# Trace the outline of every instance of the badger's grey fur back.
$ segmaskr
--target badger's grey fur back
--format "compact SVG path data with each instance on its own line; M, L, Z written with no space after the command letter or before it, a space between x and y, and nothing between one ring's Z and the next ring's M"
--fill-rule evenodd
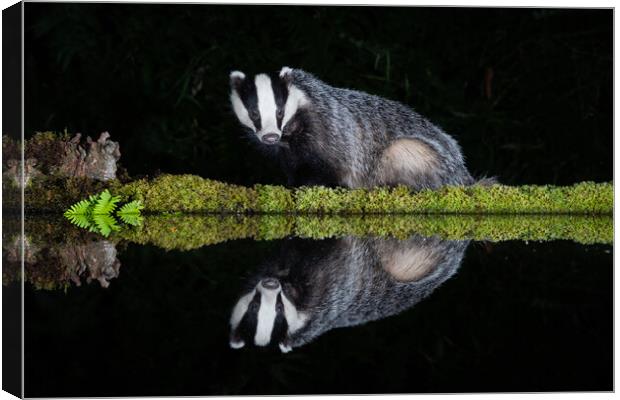
M410 108L400 103L358 91L333 87L302 70L284 67L279 74L259 74L252 81L239 71L231 72L231 98L235 112L240 121L258 137L267 151L278 157L292 185L319 184L352 188L363 187L406 185L414 189L435 188L444 185L469 185L475 183L466 168L460 148L454 139ZM251 122L248 115L254 115L259 120L278 121L265 126ZM267 93L268 81L274 89L274 94ZM265 105L273 102L271 108Z
M415 237L407 240L350 237L317 241L292 239L285 242L279 255L264 264L258 274L250 280L248 290L253 290L266 280L279 282L282 296L290 301L295 311L294 329L286 329L287 316L282 313L282 319L275 321L270 344L278 344L283 352L311 341L331 329L357 325L397 314L411 307L430 294L457 271L469 241L447 241L436 238ZM231 321L231 347L238 348L257 337L255 324L248 323L258 311L243 304L244 293L235 307ZM282 322L279 330L275 327L278 321ZM265 345L265 340L255 345ZM240 325L246 332L240 332ZM240 318L241 309L244 315Z

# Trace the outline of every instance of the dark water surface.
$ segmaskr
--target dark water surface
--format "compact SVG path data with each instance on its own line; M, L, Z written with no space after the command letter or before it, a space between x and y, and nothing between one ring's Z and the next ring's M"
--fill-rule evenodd
M612 390L612 245L583 245L561 240L543 243L513 241L494 243L444 240L414 236L406 240L349 237L322 240L288 239L269 241L236 240L188 251L164 250L153 246L121 243L101 239L74 251L78 274L55 290L36 289L31 281L25 285L25 393L28 397L179 395L442 392ZM245 348L235 350L229 346L231 313L237 300L267 275L277 274L286 291L289 283L297 285L297 302L315 310L308 313L308 328L289 343L294 350L284 354L277 347L255 347L249 335ZM34 254L31 248L25 256L59 258L68 250ZM252 327L247 319L238 325ZM409 260L416 268L404 268ZM3 259L12 257L5 248Z

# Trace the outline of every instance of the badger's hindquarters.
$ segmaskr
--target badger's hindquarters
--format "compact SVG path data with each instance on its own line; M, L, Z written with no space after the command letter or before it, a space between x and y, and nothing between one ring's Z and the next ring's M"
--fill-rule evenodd
M446 184L465 185L473 183L472 179L466 171L459 173L454 173L445 165L445 161L431 146L416 138L399 138L391 143L383 152L378 162L374 186L391 186L404 185L416 190L428 188L434 189Z
M395 141L388 147L384 151L379 161L377 172L377 186L395 186L401 184L417 188L437 186L440 182L440 178L438 173L439 161L437 153L427 145L416 139L403 138Z

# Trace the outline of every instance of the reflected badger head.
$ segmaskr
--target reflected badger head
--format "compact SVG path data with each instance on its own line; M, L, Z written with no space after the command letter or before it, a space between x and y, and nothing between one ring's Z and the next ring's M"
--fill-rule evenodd
M264 346L277 345L282 352L288 352L292 350L289 340L289 336L305 325L307 318L303 312L299 311L293 302L297 291L289 284L282 284L276 277L267 277L260 280L251 291L240 298L234 307L230 321L231 332L230 337L230 348L237 349L244 347L246 343L252 343L257 346Z
M296 116L299 110L307 104L307 100L302 91L292 84L292 75L294 70L284 66L279 73L264 73L258 74L253 78L247 77L242 71L231 71L230 76L230 85L231 89L230 98L234 112L242 125L253 133L260 142L266 145L275 145L280 144L283 136L287 136L297 129L298 122Z
M408 239L347 237L316 240L293 238L283 241L277 253L263 261L234 306L230 322L231 327L230 344L231 348L240 348L246 345L267 346L278 346L283 353L307 344L332 329L359 325L403 312L431 294L434 290L453 275L461 263L468 241L449 241L436 238L414 236Z

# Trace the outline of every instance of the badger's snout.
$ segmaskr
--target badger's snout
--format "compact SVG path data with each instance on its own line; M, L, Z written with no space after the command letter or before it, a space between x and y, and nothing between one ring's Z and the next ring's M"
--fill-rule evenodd
M260 139L263 143L268 144L274 144L280 141L280 134L276 133L267 133L262 135L261 135Z
M274 290L280 288L280 284L278 280L274 278L266 278L261 280L261 285L265 288L270 290Z

